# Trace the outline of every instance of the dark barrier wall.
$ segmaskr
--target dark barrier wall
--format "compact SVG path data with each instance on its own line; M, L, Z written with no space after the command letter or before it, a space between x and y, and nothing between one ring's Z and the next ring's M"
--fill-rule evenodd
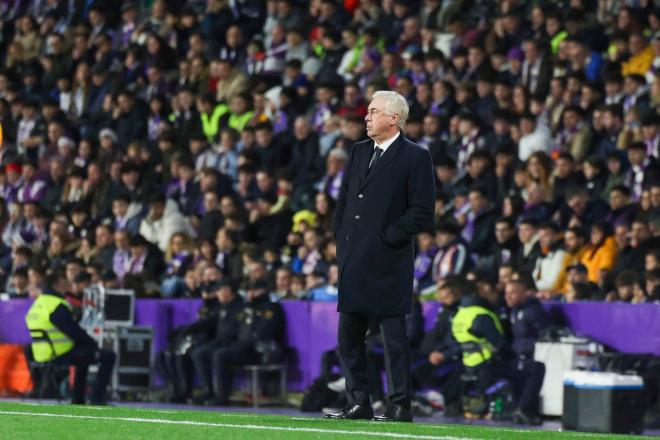
M612 303L576 303L570 304L548 303L545 307L551 312L557 324L567 324L579 334L588 336L619 351L633 353L649 353L660 355L660 304L635 305ZM290 389L303 390L319 374L321 354L335 347L338 316L335 303L323 303L284 301L283 305L287 319L287 341L296 357L291 361L290 378ZM162 349L166 344L168 334L171 329L195 321L201 300L136 300L136 325L152 326L154 330L154 346L156 350ZM30 305L30 301L20 300L0 302L0 343L10 343L23 344L29 342L29 336L24 323L24 317ZM433 327L438 308L438 303L423 303L426 329Z

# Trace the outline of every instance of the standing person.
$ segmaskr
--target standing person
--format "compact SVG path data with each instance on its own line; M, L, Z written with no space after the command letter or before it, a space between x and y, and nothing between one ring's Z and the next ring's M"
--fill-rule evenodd
M356 143L353 147L343 180L336 212L334 228L340 272L338 309L340 313L338 337L340 357L345 375L348 403L339 413L329 414L325 417L339 419L371 419L374 414L370 404L369 383L367 376L365 340L368 329L379 328L383 337L390 406L377 420L412 422L411 410L410 346L406 337L405 316L411 309L411 294L413 287L414 236L430 224L434 215L435 191L432 162L429 152L405 138L401 132L407 118L409 109L405 98L395 92L379 91L374 93L365 118L367 134L371 139Z

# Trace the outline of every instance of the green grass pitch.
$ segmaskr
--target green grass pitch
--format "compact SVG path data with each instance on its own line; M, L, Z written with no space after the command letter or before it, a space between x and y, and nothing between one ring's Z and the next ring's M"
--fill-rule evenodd
M122 407L90 407L63 405L42 405L23 403L4 403L0 404L0 439L16 440L63 439L175 439L179 440L212 439L259 439L263 440L280 439L292 440L297 439L441 439L445 440L494 439L508 440L523 439L631 439L640 437L564 432L537 431L448 424L408 424L359 421L350 422L346 421L327 420L317 417L297 417L242 413L226 413L199 411L142 409Z

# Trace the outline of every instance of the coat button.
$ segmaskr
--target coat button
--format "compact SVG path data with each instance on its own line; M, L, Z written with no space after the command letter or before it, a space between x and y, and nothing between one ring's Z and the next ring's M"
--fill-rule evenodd
M357 221L358 219L359 221L360 217L359 215L355 215L354 217Z
M345 238L346 241L349 241L349 234L347 234Z
M358 197L359 198L361 199L365 196L363 194L359 194Z

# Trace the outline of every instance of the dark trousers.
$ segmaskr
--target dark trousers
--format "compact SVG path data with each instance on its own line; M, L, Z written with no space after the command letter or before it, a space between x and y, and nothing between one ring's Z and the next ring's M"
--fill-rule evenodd
M90 364L98 364L99 368L94 382L92 388L91 403L96 404L101 404L106 402L106 390L110 380L114 366L116 357L115 353L111 350L99 349L96 345L75 345L72 350L57 358L54 362L61 365L69 365L75 367L75 376L74 380L72 402L75 403L85 403L85 389L88 371Z
M349 404L370 405L370 383L368 375L366 340L368 330L379 328L383 341L385 367L388 384L388 396L390 403L400 405L409 408L411 399L411 385L410 366L411 358L409 342L406 338L405 316L376 318L359 315L340 313L338 337L340 358L346 379L347 399Z
M156 357L156 369L166 383L172 387L174 396L180 396L189 397L192 393L192 386L193 376L192 363L189 355L178 355L173 350L167 349L160 352Z
M539 411L539 405L540 401L539 397L545 374L545 365L532 359L505 359L495 363L493 367L493 375L495 379L503 378L508 380L512 383L517 405L523 412L536 415Z
M201 386L206 392L207 396L210 397L214 394L213 384L212 361L212 356L215 351L221 348L225 345L222 341L212 340L193 349L191 355L193 365Z
M232 367L239 366L257 361L258 355L252 346L238 345L221 348L212 352L212 364L216 374L217 380L216 384L217 396L220 400L228 400L232 392L233 376Z
M510 358L499 360L494 363L490 362L478 367L473 370L477 379L476 390L478 394L485 394L486 389L499 379L505 379L509 381L513 388L516 406L526 413L536 415L539 411L539 405L540 401L539 396L545 373L545 365L532 359L526 359Z
M421 359L413 365L412 375L415 388L420 388L424 386L439 387L445 400L445 406L460 401L462 386L461 376L463 372L462 363L454 361L446 362L440 365L433 365L426 359Z

